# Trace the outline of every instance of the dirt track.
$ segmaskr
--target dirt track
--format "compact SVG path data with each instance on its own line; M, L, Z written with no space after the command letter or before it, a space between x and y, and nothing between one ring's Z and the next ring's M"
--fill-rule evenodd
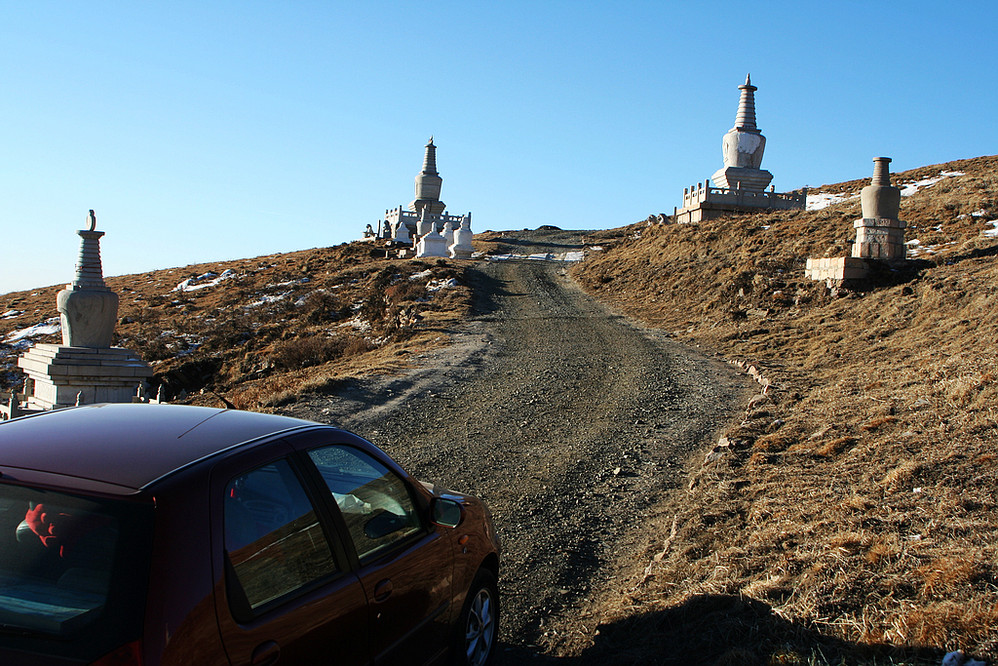
M648 538L646 520L657 504L684 482L682 471L689 456L702 449L739 406L744 383L727 365L704 357L656 332L640 328L585 295L569 277L563 262L515 259L481 263L473 272L477 299L476 315L455 337L455 344L417 359L418 369L401 377L363 382L345 388L338 398L310 398L287 408L287 413L344 425L381 445L417 477L480 496L490 505L503 543L501 664L528 660L553 618L569 614L604 587L615 568ZM510 232L506 251L523 255L581 249L580 232Z

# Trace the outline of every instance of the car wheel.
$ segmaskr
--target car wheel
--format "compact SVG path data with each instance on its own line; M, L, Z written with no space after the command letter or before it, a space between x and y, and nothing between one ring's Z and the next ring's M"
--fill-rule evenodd
M497 639L499 618L499 596L495 575L487 569L482 569L477 574L469 590L458 624L455 645L455 664L462 666L484 666L490 662L495 651Z

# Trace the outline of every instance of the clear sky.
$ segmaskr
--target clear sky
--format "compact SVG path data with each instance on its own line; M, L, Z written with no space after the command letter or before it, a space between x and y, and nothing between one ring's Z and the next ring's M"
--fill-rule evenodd
M87 210L96 209L106 276L337 244L356 238L389 208L410 203L426 140L434 135L445 203L455 215L472 211L474 231L538 227L599 228L622 226L679 205L684 188L721 168L720 138L734 123L740 85L749 71L756 86L757 123L768 140L764 161L778 191L869 176L874 156L892 156L896 171L998 152L998 5L992 2L803 2L529 1L483 2L273 1L65 2L0 2L0 204L3 208L0 293L71 281Z

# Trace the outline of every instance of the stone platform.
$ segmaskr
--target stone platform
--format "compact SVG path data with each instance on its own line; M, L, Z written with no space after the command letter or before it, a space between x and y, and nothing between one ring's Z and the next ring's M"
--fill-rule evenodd
M830 287L845 281L866 279L870 272L870 266L868 261L862 258L850 257L834 257L830 258L810 258L806 259L805 276L813 280L823 281Z
M799 210L805 207L807 191L784 193L778 193L774 191L755 191L738 188L725 188L713 187L708 180L684 190L683 207L674 210L674 220L679 223L693 223L716 218L731 213L757 212L764 210Z
M33 387L27 402L27 409L51 409L76 405L80 394L80 402L84 404L107 402L130 402L136 393L136 387L153 375L152 369L133 351L117 347L105 348L75 347L51 344L37 344L20 358L16 364L26 372Z

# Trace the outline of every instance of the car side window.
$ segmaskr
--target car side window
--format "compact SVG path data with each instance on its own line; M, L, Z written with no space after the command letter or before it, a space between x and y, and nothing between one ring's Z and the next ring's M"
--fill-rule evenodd
M360 450L349 446L333 445L309 451L310 456L338 505L348 528L359 558L363 560L371 558L423 529L423 525L408 487L404 480L377 460Z
M315 510L288 461L280 460L254 469L235 478L226 487L224 503L224 543L236 579L252 611L310 584L337 571L329 544L318 522Z

